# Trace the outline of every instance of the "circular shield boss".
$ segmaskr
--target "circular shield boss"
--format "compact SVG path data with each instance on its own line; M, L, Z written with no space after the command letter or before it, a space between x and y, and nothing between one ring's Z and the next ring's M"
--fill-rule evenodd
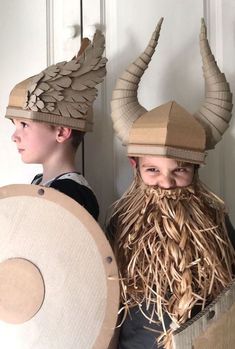
M117 268L111 248L99 226L86 210L72 199L53 189L40 187L35 185L11 185L0 188L0 333L0 347L6 349L105 349L109 347L116 323L119 303L119 292Z

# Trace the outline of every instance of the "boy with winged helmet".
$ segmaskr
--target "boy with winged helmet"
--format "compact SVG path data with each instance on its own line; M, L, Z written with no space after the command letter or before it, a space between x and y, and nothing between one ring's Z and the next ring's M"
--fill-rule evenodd
M68 62L63 62L50 66L40 73L21 82L14 87L10 94L9 102L6 112L6 117L12 120L15 126L15 131L11 137L15 143L24 163L38 163L43 165L43 173L36 176L32 183L54 188L71 197L82 205L97 219L99 211L97 200L91 188L83 176L76 171L75 158L76 151L86 131L92 131L92 104L96 97L97 93L96 85L101 83L106 73L106 58L102 57L104 49L104 37L100 31L96 31L92 44L89 39L84 39L77 56Z

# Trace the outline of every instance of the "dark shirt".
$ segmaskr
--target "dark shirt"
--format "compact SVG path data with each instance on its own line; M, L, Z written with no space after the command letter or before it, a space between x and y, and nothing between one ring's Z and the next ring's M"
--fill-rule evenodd
M77 180L69 178L70 173L67 174L62 174L46 184L45 185L46 187L50 187L55 189L63 193L73 199L81 205L97 220L99 213L99 208L97 200L94 194L89 186L85 184L86 182L84 178L77 172ZM33 178L32 184L40 184L42 178L42 174L38 174ZM80 181L80 176L83 181ZM74 176L75 173L71 173Z

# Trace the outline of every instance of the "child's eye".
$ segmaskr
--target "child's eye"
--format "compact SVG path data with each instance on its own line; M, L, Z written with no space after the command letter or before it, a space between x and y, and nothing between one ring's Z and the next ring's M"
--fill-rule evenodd
M22 127L23 128L29 127L28 126L28 124L24 122L20 122L20 123Z
M178 168L177 169L176 167L175 172L186 172L186 168L182 167L183 168L180 167Z
M149 172L154 173L158 173L159 171L159 169L155 168L147 168L146 171Z

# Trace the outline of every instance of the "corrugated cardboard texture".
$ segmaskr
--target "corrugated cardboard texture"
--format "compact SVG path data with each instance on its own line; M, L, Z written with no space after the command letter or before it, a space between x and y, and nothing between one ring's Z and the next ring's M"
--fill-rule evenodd
M0 254L0 263L15 257L23 258L31 262L40 270L45 286L45 297L42 305L38 312L28 321L15 325L0 321L0 347L6 349L45 349L49 348L64 349L104 349L108 347L116 324L119 300L117 269L112 251L101 229L87 211L73 200L53 189L30 185L16 185L0 188L0 241L1 245Z
M221 295L203 311L190 321L186 323L178 330L176 332L173 339L174 345L174 349L231 349L235 348L235 281L231 286L223 291Z

